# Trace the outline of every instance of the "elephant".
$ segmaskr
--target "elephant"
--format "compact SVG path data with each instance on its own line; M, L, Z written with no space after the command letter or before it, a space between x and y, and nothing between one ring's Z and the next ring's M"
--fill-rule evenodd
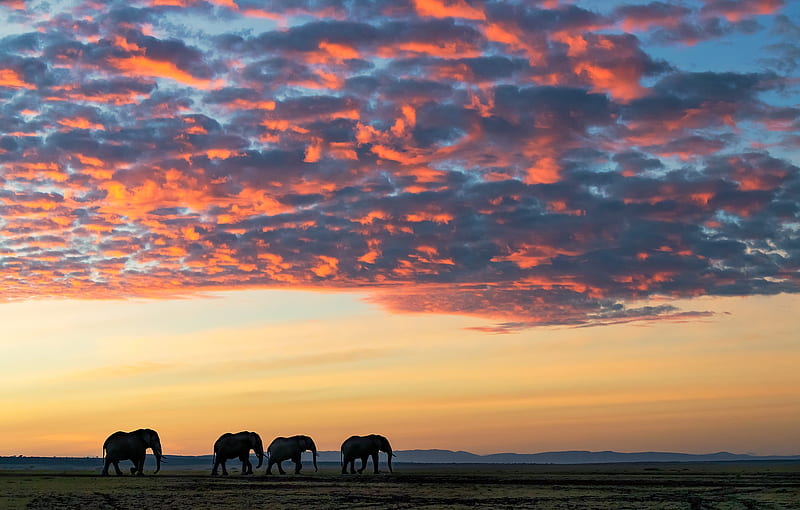
M219 437L214 444L214 449L212 475L217 475L219 466L221 465L223 475L228 475L225 464L227 459L239 458L242 463L242 475L254 474L252 464L249 459L251 448L258 457L258 462L257 469L262 466L264 455L264 450L261 437L256 432L242 431L237 433L226 433Z
M156 469L154 473L159 473L161 462L166 460L162 453L160 439L157 432L149 429L140 429L130 432L118 431L112 434L104 441L103 448L104 466L102 472L102 476L108 476L109 467L112 463L118 476L123 475L118 464L120 460L131 460L134 465L130 469L131 473L142 477L147 448L151 448L156 460Z
M295 474L299 474L302 468L301 459L301 453L307 450L311 451L315 471L318 471L317 464L317 451L315 443L311 437L303 435L297 435L290 437L276 437L270 444L268 448L268 461L267 474L271 474L272 465L277 463L279 474L286 474L281 465L284 460L290 460L295 463Z
M362 473L366 466L368 457L372 457L374 469L374 473L378 473L378 452L383 451L388 454L388 464L389 472L392 473L392 458L394 455L388 439L380 435L373 434L366 436L352 436L343 442L341 449L342 475L347 473L347 464L350 463L350 473L356 473L354 465L357 458L360 458L362 463L358 473Z

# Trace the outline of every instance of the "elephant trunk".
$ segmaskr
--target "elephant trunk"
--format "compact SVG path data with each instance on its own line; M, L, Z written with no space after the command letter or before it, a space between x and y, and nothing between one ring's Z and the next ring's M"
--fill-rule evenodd
M317 464L317 451L316 446L312 443L310 450L311 450L312 454L313 465L315 469L315 472L318 471Z
M160 470L161 461L163 456L162 451L161 445L159 440L156 440L153 445L152 448L156 461L156 469L154 473L158 473Z
M264 455L263 445L259 442L254 449L258 459L258 463L256 467L256 468L260 468L261 467L263 463Z
M391 473L393 472L392 467L392 459L393 455L391 447L389 447L386 451L388 455L387 456L387 463L390 474Z

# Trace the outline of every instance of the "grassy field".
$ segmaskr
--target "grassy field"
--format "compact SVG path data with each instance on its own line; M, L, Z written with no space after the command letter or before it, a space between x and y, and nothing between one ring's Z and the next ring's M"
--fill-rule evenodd
M212 477L200 471L175 472L143 477L102 477L86 472L0 471L0 508L57 509L61 508L108 509L192 508L196 509L289 508L426 508L647 509L800 509L800 463L791 463L646 464L560 465L398 465L394 474L339 475L334 465L321 466L320 473L265 477L262 470L257 476Z

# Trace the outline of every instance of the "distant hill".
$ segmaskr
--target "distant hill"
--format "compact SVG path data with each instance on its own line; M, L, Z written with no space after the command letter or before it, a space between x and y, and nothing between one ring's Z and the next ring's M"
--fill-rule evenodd
M477 455L462 451L454 452L443 450L410 450L397 453L397 462L452 463L492 463L515 464L521 463L542 464L570 464L644 462L703 462L777 460L800 460L800 455L790 456L758 456L725 452L720 452L708 454L691 454L667 452L644 452L626 453L611 451L561 451L530 454L502 453L486 455Z
M469 452L431 449L433 450L407 450L395 452L397 456L395 463L454 463L555 464L617 463L624 462L703 462L777 460L800 460L800 455L788 456L758 456L725 452L706 454L690 454L666 452L646 452L626 453L611 451L569 451L547 452L531 454L503 453L484 455L478 455ZM328 460L328 454L332 453L338 462L338 452L320 452L325 454L324 460Z
M429 464L577 464L610 463L679 462L782 461L800 461L800 455L782 456L761 456L723 452L707 454L691 454L667 452L641 452L627 453L611 451L564 451L529 454L505 453L479 455L464 451L455 451L435 449L425 450L401 450L395 452L394 464L410 463ZM13 456L0 458L0 469L57 470L100 470L102 466L102 459L95 457L42 457ZM190 456L167 455L167 462L162 464L162 471L210 469L212 462L212 455ZM340 463L340 453L336 451L320 451L318 457L320 463ZM153 470L155 462L152 455L148 454L146 470ZM309 451L303 454L303 461L306 466L310 465L311 455ZM238 466L238 460L229 460L228 467ZM124 470L128 470L129 462L125 461L120 465ZM381 463L385 462L385 455L381 454Z

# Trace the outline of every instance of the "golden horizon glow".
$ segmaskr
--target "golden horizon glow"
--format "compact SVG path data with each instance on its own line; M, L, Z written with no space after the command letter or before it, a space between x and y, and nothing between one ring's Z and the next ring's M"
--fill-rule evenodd
M437 448L485 453L567 450L672 451L703 453L724 450L740 453L797 454L798 399L800 351L797 344L798 319L791 314L800 302L797 296L702 299L718 315L700 322L665 322L584 328L536 328L515 334L491 335L463 328L481 326L482 320L467 317L388 314L361 301L360 295L275 291L222 292L211 299L100 302L48 301L1 305L0 316L9 332L2 357L9 362L0 375L0 406L15 410L1 418L0 455L99 456L101 442L110 432L148 426L159 431L166 454L206 455L220 433L247 429L259 432L266 441L278 435L302 433L313 436L320 450L334 450L350 434L378 432L388 436L395 449ZM47 323L31 319L48 315Z

